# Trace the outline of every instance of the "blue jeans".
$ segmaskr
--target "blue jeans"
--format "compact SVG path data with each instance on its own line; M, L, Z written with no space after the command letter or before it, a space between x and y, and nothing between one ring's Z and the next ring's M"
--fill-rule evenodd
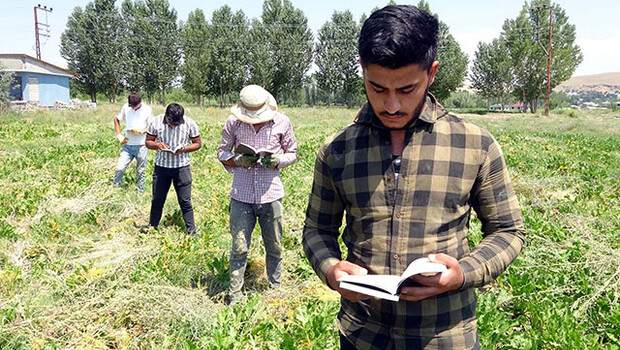
M282 224L282 216L283 208L281 200L263 204L250 204L231 199L230 208L230 226L232 238L232 247L230 257L230 283L229 292L233 297L241 294L247 262L247 255L251 243L252 233L258 218L266 254L266 266L269 283L273 287L279 287L282 265L282 251L281 246Z
M145 175L148 150L144 145L125 145L122 146L121 153L118 159L115 173L113 181L113 185L116 187L120 186L126 169L134 158L136 159L137 188L139 192L144 192L145 182Z

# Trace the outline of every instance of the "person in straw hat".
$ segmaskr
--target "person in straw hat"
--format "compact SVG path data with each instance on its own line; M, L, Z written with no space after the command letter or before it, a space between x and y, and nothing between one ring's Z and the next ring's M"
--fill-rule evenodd
M218 157L227 171L233 174L230 207L230 229L232 237L232 246L230 256L230 274L229 303L236 303L242 295L248 251L251 243L251 235L258 219L266 252L266 268L270 286L275 288L279 287L282 266L281 249L282 222L284 189L279 174L280 170L296 162L297 144L291 123L288 117L278 111L276 101L272 95L262 87L257 85L248 85L241 90L239 102L231 108L231 114L225 122L218 151Z

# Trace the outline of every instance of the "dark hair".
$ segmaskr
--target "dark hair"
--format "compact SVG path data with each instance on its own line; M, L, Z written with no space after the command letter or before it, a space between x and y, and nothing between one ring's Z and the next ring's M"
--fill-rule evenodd
M164 122L169 125L172 124L177 125L183 123L184 109L180 104L174 103L170 103L166 108L164 119Z
M363 24L358 43L361 65L377 64L386 68L395 69L412 64L420 64L424 69L428 69L436 58L439 24L437 18L425 11L410 5L397 5L393 6L387 6L373 13Z
M128 104L130 107L134 107L138 106L141 102L141 97L139 93L137 92L133 92L129 94L128 99Z

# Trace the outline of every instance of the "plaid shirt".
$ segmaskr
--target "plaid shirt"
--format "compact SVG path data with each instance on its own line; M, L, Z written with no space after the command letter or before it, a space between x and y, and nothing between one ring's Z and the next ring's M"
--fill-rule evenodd
M341 332L360 349L440 348L461 349L472 348L476 342L475 299L474 288L486 284L503 272L520 251L524 242L524 230L520 210L499 145L488 132L447 112L429 95L421 115L407 129L399 179L396 185L390 146L390 135L367 104L359 113L354 124L344 129L320 149L315 164L313 186L309 201L303 236L304 251L317 274L325 283L327 270L342 258L337 239L343 215L346 211L346 227L341 237L348 250L346 260L367 268L370 274L387 274L400 275L412 260L433 253L445 253L456 258L464 272L464 283L461 289L417 302L371 299L355 303L342 299L338 318ZM471 251L468 245L468 228L472 207L482 223L483 241Z
M288 117L280 113L276 113L274 119L268 122L256 132L252 125L240 121L231 114L223 127L221 140L218 150L218 160L230 160L234 155L233 148L241 143L249 145L256 149L266 149L278 157L279 161L276 169L267 168L257 165L250 168L234 167L224 167L233 174L233 182L231 190L231 198L245 203L256 204L261 204L273 202L284 197L284 189L279 174L279 170L294 163L297 158L297 144L294 134L292 125Z

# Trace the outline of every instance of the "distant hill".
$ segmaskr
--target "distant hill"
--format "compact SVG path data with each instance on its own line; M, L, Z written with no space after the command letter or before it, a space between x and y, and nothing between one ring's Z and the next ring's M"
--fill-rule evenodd
M603 93L620 93L620 72L613 72L609 73L606 73L573 77L567 81L558 86L553 90L567 92L584 92L593 91Z

